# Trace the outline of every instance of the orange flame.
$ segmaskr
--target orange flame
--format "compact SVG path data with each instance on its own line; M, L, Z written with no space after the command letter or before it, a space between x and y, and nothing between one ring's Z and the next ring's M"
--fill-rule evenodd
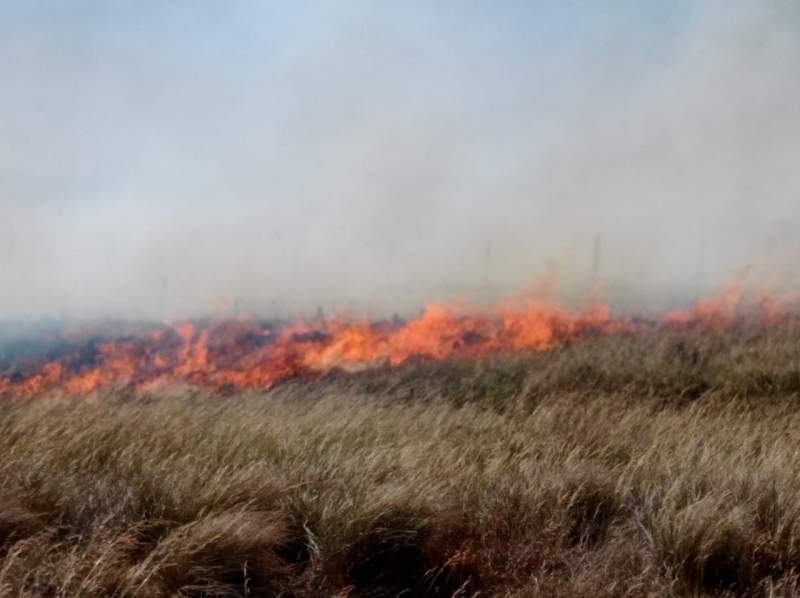
M61 358L0 378L0 394L13 400L24 399L55 391L70 397L84 397L98 390L124 387L138 392L178 384L202 385L215 389L266 389L297 376L312 377L334 370L353 371L385 364L394 366L415 357L439 360L451 358L474 359L546 350L591 334L613 334L656 326L659 322L644 323L611 316L610 308L598 299L587 300L579 310L572 310L541 296L524 302L508 300L487 313L471 314L455 305L430 304L420 317L404 323L373 323L340 316L324 321L275 327L239 319L199 328L190 323L147 331L132 329L126 331L123 340L81 346L81 331L73 328L62 335L66 348ZM746 302L741 283L728 287L712 299L699 301L689 309L668 312L659 323L668 326L704 326L720 330L731 326L749 313L763 323L781 323L791 312L792 296L774 294L768 286L760 288L753 299ZM540 287L549 290L552 281Z
M741 288L737 286L732 286L725 289L716 297L706 300L699 300L690 309L671 311L664 315L663 322L669 324L679 324L702 323L709 325L715 328L726 328L732 325L737 319L737 309L742 301L743 293Z

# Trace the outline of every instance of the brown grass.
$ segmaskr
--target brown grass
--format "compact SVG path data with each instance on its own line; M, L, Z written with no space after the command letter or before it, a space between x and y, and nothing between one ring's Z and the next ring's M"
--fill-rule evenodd
M741 329L722 334L705 331L661 331L629 338L598 338L538 355L476 363L411 363L402 367L285 386L269 393L214 398L190 389L132 400L116 392L96 399L94 404L70 404L55 397L37 403L0 407L0 593L4 596L284 596L288 597L501 596L786 596L800 593L800 333Z

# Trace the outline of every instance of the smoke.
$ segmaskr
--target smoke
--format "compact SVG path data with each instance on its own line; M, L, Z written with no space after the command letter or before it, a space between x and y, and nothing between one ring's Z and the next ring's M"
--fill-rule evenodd
M556 262L565 292L580 296L598 279L617 302L642 305L689 300L727 282L745 264L756 264L787 284L796 282L791 266L798 255L800 120L800 7L791 1L652 2L430 3L318 2L252 3L198 2L9 2L0 11L1 80L0 115L0 318L173 318L234 311L270 316L355 307L383 315L461 294L484 300L523 289Z

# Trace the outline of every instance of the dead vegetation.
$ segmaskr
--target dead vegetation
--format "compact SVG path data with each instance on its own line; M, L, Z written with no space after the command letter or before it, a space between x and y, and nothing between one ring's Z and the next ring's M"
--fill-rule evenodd
M136 399L113 393L74 405L56 398L0 408L0 592L5 596L192 596L378 597L411 596L788 596L800 592L800 480L797 450L800 445L800 334L790 330L741 329L720 333L698 330L595 338L541 354L480 362L408 363L401 367L284 386L267 394L212 396L188 389Z

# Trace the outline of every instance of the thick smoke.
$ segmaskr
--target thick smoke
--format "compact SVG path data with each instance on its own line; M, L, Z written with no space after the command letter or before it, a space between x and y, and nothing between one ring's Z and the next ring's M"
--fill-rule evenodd
M619 305L665 305L707 294L750 263L792 285L800 212L800 9L795 1L569 3L179 2L26 2L0 7L0 116L0 318L171 318L240 312L280 316L353 307L377 314L408 312L427 302L462 294L483 301L524 289L556 263L566 295L580 296L598 281Z

